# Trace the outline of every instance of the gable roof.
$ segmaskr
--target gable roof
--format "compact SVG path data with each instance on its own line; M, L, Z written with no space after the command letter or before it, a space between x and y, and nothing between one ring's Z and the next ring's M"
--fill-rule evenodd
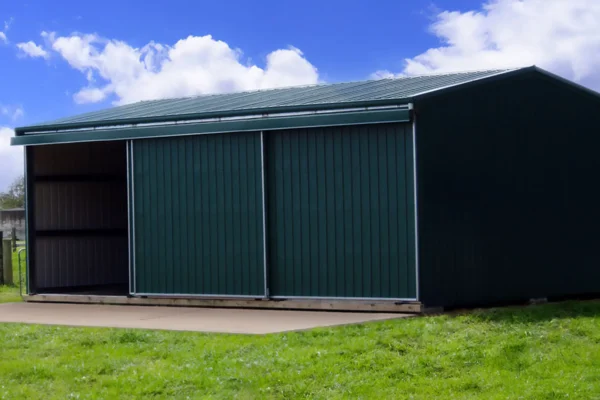
M16 128L17 134L66 130L147 123L155 123L250 115L361 107L408 103L421 95L515 71L505 69L404 77L365 81L305 86L223 94L207 95L184 98L146 101L78 115L32 126Z

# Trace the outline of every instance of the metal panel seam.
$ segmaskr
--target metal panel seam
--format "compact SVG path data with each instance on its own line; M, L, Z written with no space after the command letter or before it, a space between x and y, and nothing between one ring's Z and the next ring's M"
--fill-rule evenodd
M265 186L265 178L264 155L264 135L263 131L260 132L261 166L261 179L262 201L262 215L263 237L263 257L264 279L264 297L269 299L268 273L267 252L267 245L266 222L266 209Z
M132 280L130 283L133 289L132 295L136 293L136 283L137 279L136 268L135 236L135 195L134 190L135 186L134 169L134 154L133 149L134 145L134 141L130 141L130 156L131 180L131 187L129 188L131 191L131 199L132 231L132 248L131 250L133 255L132 264L133 262Z
M130 294L133 294L132 287L132 247L131 232L132 228L131 219L131 192L130 165L130 145L131 141L127 141L125 149L126 149L126 163L127 205L127 210L128 216L127 220L128 232L128 271L129 279L128 286Z
M419 242L418 219L418 207L417 184L417 163L416 140L416 113L413 109L412 137L413 145L413 178L414 212L414 224L415 246L415 273L416 295L417 301L420 297L420 290L419 267Z

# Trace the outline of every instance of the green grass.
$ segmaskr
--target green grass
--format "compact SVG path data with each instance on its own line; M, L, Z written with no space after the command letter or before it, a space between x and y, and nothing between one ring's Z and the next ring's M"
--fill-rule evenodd
M0 303L13 302L17 302L22 300L19 294L18 281L19 277L18 270L18 253L13 251L12 255L13 275L14 285L0 285ZM22 258L22 264L23 274L25 271L25 265L24 261L25 255L24 251L21 256Z
M600 302L569 302L559 304L479 311L466 315L426 317L263 336L220 335L176 332L35 326L11 324L0 325L0 399L86 398L165 398L280 399L289 398L342 399L600 399Z

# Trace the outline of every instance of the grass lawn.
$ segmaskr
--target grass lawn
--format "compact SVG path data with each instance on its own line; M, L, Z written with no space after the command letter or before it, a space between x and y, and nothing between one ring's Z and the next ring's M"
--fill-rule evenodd
M0 399L90 398L215 398L232 399L297 398L344 399L353 398L398 399L600 399L600 302L570 302L558 304L479 311L467 315L426 317L274 335L254 336L88 328L77 328L0 324Z
M16 285L0 285L0 303L13 302L21 301L21 297L19 295L18 281L19 277L18 272L18 263L17 252L12 252L13 278ZM25 252L23 252L21 256L22 258L22 263L23 275L25 272ZM24 277L22 281L25 281ZM1 345L0 348L1 351Z

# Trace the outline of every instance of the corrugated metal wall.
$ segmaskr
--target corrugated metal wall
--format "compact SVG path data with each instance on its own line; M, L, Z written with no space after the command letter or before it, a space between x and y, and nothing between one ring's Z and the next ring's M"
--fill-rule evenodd
M600 171L598 98L531 72L510 79L487 83L437 96L416 104L421 289L422 301L429 306L463 306L520 301L538 297L556 297L600 293L600 254L598 250L600 218L600 191L596 182Z
M33 199L32 228L35 241L33 248L35 263L33 271L35 290L42 291L55 288L120 284L128 282L127 233L127 214L125 146L123 142L107 142L40 146L31 149L30 156L32 160L28 178L32 183L32 190L30 194Z
M36 270L37 284L39 288L58 288L82 286L113 285L126 283L128 278L127 259L127 241L119 236L79 237L75 236L67 237L37 237L35 246L36 260Z
M138 140L133 142L133 166L135 218L135 293L264 296L264 269L263 258L261 144L259 133L233 133L161 139Z
M313 129L299 129L265 133L266 148L268 229L270 294L274 296L380 298L416 298L415 267L413 169L412 134L410 124L381 124L360 126Z
M123 201L126 197L126 186L121 182L76 182L42 181L35 184L36 207L34 212L36 216L36 230L41 231L56 230L127 229L127 205Z

